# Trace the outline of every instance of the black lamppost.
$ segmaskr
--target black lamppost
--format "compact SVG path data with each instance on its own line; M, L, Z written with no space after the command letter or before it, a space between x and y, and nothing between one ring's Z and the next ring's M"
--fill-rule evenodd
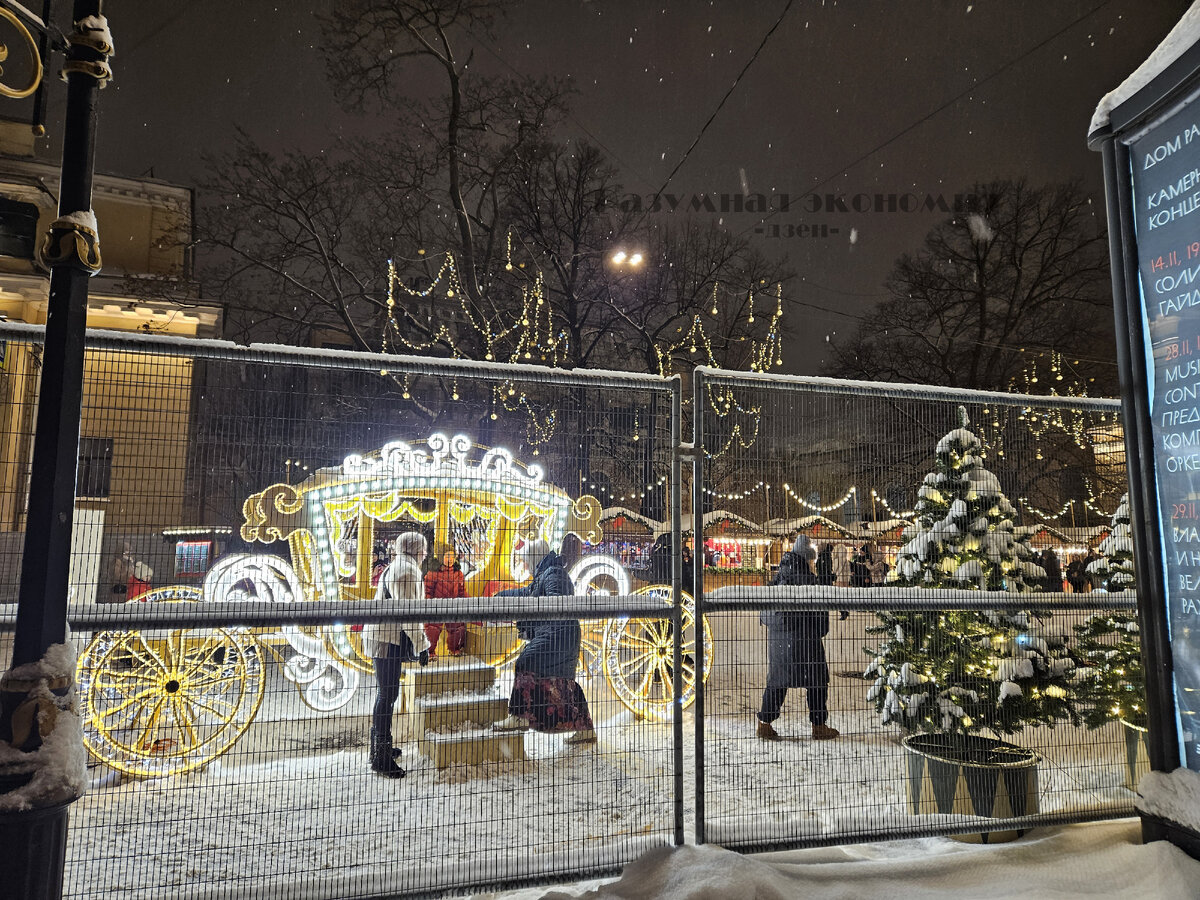
M64 38L51 25L47 2L44 22L11 0L0 0L6 19L41 56L48 38L56 49L66 49L63 75L68 84L63 137L58 217L51 225L40 254L51 272L48 307L12 668L0 680L0 742L27 753L26 762L0 767L0 803L41 782L45 787L27 798L32 808L0 814L0 845L4 853L3 888L5 895L30 898L60 898L66 845L67 808L78 796L84 773L59 772L38 749L65 738L66 728L54 735L55 718L73 702L74 668L62 662L64 655L46 654L48 648L65 642L68 583L82 391L88 281L101 267L97 228L91 207L96 125L96 94L112 76L107 61L113 49L100 0L74 0L71 33ZM43 34L40 43L32 38L30 28Z

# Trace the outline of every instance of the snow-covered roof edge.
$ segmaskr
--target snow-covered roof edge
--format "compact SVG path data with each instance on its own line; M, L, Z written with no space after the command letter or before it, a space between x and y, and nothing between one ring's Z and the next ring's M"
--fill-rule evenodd
M850 528L836 523L824 516L817 514L787 519L773 519L766 523L768 533L776 536L787 535L794 531L806 529L818 523L833 531L841 533L848 537L853 537L855 532Z
M705 513L702 520L705 528L715 523L726 520L740 525L748 530L756 532L761 531L761 526L740 515L724 509L719 509Z
M664 523L622 506L612 506L603 509L599 519L601 523L621 517L642 524L654 532L663 527Z
M1089 136L1109 126L1112 110L1131 98L1175 62L1200 39L1200 0L1194 0L1192 5L1159 45L1141 65L1116 88L1101 99L1095 110L1089 126Z

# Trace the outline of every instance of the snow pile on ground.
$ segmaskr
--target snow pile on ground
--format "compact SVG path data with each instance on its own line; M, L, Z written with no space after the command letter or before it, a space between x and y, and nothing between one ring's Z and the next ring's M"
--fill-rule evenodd
M573 749L558 735L526 734L526 760L439 771L408 742L400 759L409 776L392 782L369 772L364 746L324 754L241 762L236 749L204 770L164 779L132 780L90 793L72 807L66 866L66 897L87 898L185 897L196 900L392 895L452 888L457 883L510 881L522 877L550 881L582 866L611 870L670 839L671 820L668 731L637 729L633 736L641 751L638 769L612 750L613 729L604 724L599 745Z
M1178 768L1169 773L1151 771L1141 778L1138 784L1139 797L1136 803L1139 810L1147 814L1166 819L1192 829L1200 831L1200 774L1184 768Z
M975 845L939 838L846 846L744 856L713 845L654 849L628 866L618 880L604 884L477 895L477 900L575 900L723 900L727 898L849 900L867 897L920 897L924 900L981 900L1019 896L1024 900L1060 900L1065 897L1100 896L1139 900L1168 900L1195 895L1200 881L1200 864L1166 841L1142 845L1136 819L1040 830L1011 844Z

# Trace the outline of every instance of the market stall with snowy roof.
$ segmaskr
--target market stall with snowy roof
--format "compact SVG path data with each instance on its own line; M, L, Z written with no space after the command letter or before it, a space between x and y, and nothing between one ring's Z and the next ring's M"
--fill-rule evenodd
M766 572L767 552L771 543L762 526L728 510L721 509L705 513L703 555L706 570L721 574L731 575Z
M602 536L599 542L587 545L587 551L610 555L628 569L636 573L646 571L649 566L649 554L657 535L664 531L664 523L624 507L615 506L602 509L599 521Z

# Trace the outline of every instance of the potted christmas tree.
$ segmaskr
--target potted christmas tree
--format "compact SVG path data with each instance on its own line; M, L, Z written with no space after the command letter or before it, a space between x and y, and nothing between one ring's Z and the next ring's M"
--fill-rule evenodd
M1126 750L1126 786L1134 790L1139 777L1149 770L1144 672L1142 662L1137 613L1126 609L1097 612L1075 628L1081 666L1077 671L1076 695L1081 703L1084 723L1093 730L1112 722L1120 722L1124 730ZM1088 573L1107 593L1134 592L1136 585L1127 494L1122 499L1112 517L1110 533L1098 547L1100 558L1089 565Z
M875 680L868 694L885 724L896 723L907 731L909 808L914 813L959 813L1003 817L1037 812L1037 754L998 739L1032 725L1078 720L1070 695L1072 662L1066 651L1066 638L1048 628L1049 616L1031 608L1020 611L979 610L889 611L877 613L881 623L867 630L882 637L866 674ZM1045 572L1031 562L1032 551L1014 537L1013 509L994 474L985 469L981 442L967 427L966 411L959 407L959 427L946 434L936 445L934 466L921 485L914 524L904 531L904 543L887 583L898 587L998 591L1031 595Z

